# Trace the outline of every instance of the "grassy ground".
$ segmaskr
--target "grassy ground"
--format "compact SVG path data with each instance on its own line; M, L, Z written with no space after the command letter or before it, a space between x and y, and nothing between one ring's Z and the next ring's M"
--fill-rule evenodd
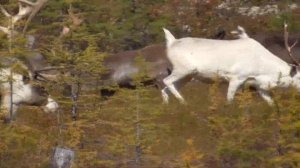
M147 88L139 91L127 90L121 90L108 100L102 101L97 95L87 94L80 97L79 117L78 121L71 121L70 104L65 99L61 99L61 122L58 123L57 114L46 114L37 108L27 107L20 109L16 121L11 124L0 124L0 168L23 167L49 167L49 160L52 154L52 149L57 146L67 147L76 151L76 157L74 167L90 168L105 167L140 167L151 168L161 167L165 168L198 167L234 167L269 166L264 159L273 155L266 152L276 144L276 125L274 121L274 108L268 106L254 93L239 94L236 101L230 105L225 102L226 86L222 85L220 90L205 84L190 83L181 90L188 103L187 105L180 105L177 100L172 97L169 105L163 105L159 91L153 88ZM137 162L137 147L141 149L141 159ZM137 138L137 130L141 132ZM61 124L61 133L58 132Z

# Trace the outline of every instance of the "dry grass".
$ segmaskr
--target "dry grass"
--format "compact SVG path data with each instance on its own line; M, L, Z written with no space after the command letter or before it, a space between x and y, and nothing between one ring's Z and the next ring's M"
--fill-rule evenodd
M76 153L75 167L130 167L134 165L136 138L136 111L138 106L140 114L141 134L140 141L142 149L142 167L203 167L219 167L223 160L221 153L229 146L228 142L237 145L238 149L259 151L271 146L274 140L270 135L275 128L271 123L274 108L268 107L256 93L250 92L239 93L237 101L232 104L227 104L225 100L226 86L222 86L216 91L211 91L209 85L196 83L190 83L182 89L182 94L187 99L188 105L180 105L176 99L172 98L169 105L163 105L159 91L153 88L146 88L140 96L139 100L136 99L136 92L131 90L123 90L107 101L102 101L96 96L85 96L80 99L79 120L75 122L70 119L70 104L66 103L61 109L63 113L63 121L62 134L59 134L57 119L55 114L45 114L39 108L25 107L19 110L16 122L9 125L1 124L0 147L0 167L47 167L51 153L52 148L58 145L74 149ZM261 146L252 146L247 143L250 138L259 139ZM241 142L236 142L239 137ZM244 130L246 134L241 134Z

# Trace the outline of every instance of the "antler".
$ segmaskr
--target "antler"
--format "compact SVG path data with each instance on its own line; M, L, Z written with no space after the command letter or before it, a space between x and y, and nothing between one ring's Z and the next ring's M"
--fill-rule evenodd
M0 26L0 31L4 32L6 34L10 34L10 32L8 28L6 27Z
M24 28L23 32L25 32L27 25L30 21L35 15L42 7L48 0L37 0L35 3L27 0L19 0L18 2L19 6L19 10L17 14L15 15L10 14L1 4L0 6L0 10L3 14L10 22L7 27L1 26L0 25L0 30L6 34L9 35L11 35L13 31L14 33L14 26L17 22L25 17L30 14L29 19L28 19Z
M64 26L62 31L61 33L61 37L66 35L72 30L74 30L81 25L81 23L85 20L82 18L80 18L78 14L74 14L73 10L72 5L70 5L68 11L68 13L69 21L70 19L72 24L69 27L65 26Z
M48 67L41 69L35 70L36 73L46 72L47 71L57 70L66 69L70 67L65 67L61 66L59 67Z
M1 12L7 17L11 17L11 16L5 9L1 4L0 6Z
M0 5L1 12L8 18L12 20L11 21L13 25L18 21L23 18L31 12L33 8L33 4L31 3L26 3L21 0L19 0L19 10L18 14L14 15L14 16L8 13L2 5Z
M284 40L285 46L288 52L289 57L291 58L295 65L296 64L298 67L300 64L297 60L296 60L291 51L293 48L294 47L295 47L298 42L298 40L295 41L292 46L289 46L288 40L289 36L289 32L287 31L287 27L288 27L287 23L284 23Z
M38 1L34 3L30 1L24 0L19 0L19 2L23 2L24 3L32 6L36 6L38 2Z
M29 4L33 4L31 5L35 7L33 8L31 13L27 20L25 25L23 29L23 33L25 33L27 29L28 25L34 17L45 5L48 1L49 0L38 0L34 3L30 2L26 0L19 0L19 1Z
M27 15L32 11L33 7L32 5L26 4L26 6L23 6L21 1L19 1L19 11L17 15L13 16L12 20L13 24L14 24L23 18Z
M58 70L61 70L71 68L69 67L59 66L61 67L48 67L41 69L35 70L33 71L34 75L34 78L39 80L42 81L54 81L58 79L58 75L56 74L49 74L44 72L54 71L54 72Z
M71 28L75 29L76 28L82 23L84 19L79 17L78 15L73 13L73 9L71 4L68 10L69 16L72 22Z

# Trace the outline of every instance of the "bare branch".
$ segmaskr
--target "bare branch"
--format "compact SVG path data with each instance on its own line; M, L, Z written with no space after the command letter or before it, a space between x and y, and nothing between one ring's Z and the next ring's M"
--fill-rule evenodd
M292 53L293 46L294 48L295 46L298 42L298 40L295 41L292 46L289 46L288 41L289 37L289 33L287 29L288 26L287 23L284 23L284 40L285 46L288 52L288 54L289 56L296 65L299 66L300 64L295 58Z

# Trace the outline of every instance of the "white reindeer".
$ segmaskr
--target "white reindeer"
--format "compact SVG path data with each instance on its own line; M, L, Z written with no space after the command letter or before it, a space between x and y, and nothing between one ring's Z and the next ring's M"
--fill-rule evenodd
M40 106L46 112L55 112L58 108L58 104L50 96L45 90L42 86L37 85L32 82L35 78L28 69L25 65L22 65L23 73L15 72L10 68L6 68L0 69L0 82L1 108L2 117L7 121L10 121L7 119L14 119L17 110L20 105Z
M189 75L198 76L211 79L216 77L220 77L230 82L229 85L227 95L227 99L229 102L233 100L236 92L241 85L248 83L257 88L258 92L261 96L268 104L272 105L273 101L268 92L269 88L280 87L287 87L291 85L300 90L300 72L298 66L290 65L270 52L258 42L248 36L245 32L243 28L239 27L239 39L233 40L216 40L200 38L193 38L189 37L177 39L166 29L164 29L166 41L167 41L167 56L173 66L173 70L171 74L163 80L166 86L162 91L162 96L165 103L169 102L168 91L170 91L181 103L185 103L185 100L177 90L174 84ZM287 26L285 23L285 44L292 59L296 60L292 57L291 50L296 44L296 41L290 48L288 45L288 39Z
M22 72L17 72L11 68L0 68L0 85L1 107L1 116L7 121L14 118L17 110L20 105L27 105L38 106L42 107L44 111L49 112L55 112L58 108L58 104L50 96L43 87L38 85L34 84L38 77L44 78L40 73L36 72L31 72L28 67L21 63L19 63ZM19 10L17 14L13 15L7 12L4 7L0 4L0 10L7 19L7 26L0 26L0 31L6 34L10 43L12 43L13 37L19 33L15 31L15 24L22 19L28 15L30 15L28 21L37 13L48 0L38 0L34 3L30 1L24 0L18 0ZM14 61L14 59L9 59L8 62Z

